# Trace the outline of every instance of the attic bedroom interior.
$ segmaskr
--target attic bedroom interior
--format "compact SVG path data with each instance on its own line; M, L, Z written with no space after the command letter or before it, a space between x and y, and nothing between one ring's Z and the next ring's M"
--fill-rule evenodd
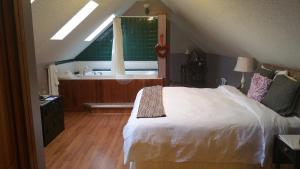
M0 7L0 145L0 169L208 169L300 169L300 0L112 0L1 0Z

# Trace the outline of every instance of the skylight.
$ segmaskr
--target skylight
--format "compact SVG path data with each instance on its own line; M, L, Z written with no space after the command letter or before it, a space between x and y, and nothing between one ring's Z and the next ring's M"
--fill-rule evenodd
M98 5L99 4L91 0L75 15L56 33L52 38L51 36L51 40L62 40L71 32L86 18L89 14L93 12Z
M100 33L110 24L111 24L114 18L115 18L115 14L113 14L109 16L100 26L85 39L85 41L91 41Z

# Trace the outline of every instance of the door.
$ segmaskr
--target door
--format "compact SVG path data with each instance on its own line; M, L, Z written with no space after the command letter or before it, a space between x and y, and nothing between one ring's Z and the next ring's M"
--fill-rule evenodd
M5 81L3 73L3 59L2 54L0 58L1 59L0 63L0 67L2 70L0 70L0 152L0 169L16 169L17 167L17 163L16 158L17 160L15 144L14 140L16 139L14 136L14 131L13 127L12 114L10 110L9 105L7 101L7 96L6 87L4 83ZM1 52L4 50L0 50Z
M29 72L27 60L28 50L26 35L24 30L28 30L24 25L24 14L28 14L30 12L25 13L26 10L24 4L30 5L30 1L12 0L1 0L0 3L0 79L0 169L38 169L38 160L35 139L35 131L33 127L33 121L29 77Z

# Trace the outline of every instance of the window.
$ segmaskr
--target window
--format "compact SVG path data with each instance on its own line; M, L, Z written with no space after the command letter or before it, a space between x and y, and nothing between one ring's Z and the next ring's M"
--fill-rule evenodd
M158 26L158 22L157 18L152 20L148 20L148 17L142 17L138 18L134 17L133 18L129 17L127 18L122 18L121 23L122 21L123 38L124 56L124 60L127 61L153 61L157 60L156 54L155 51L155 46L158 42L157 38Z
M52 38L51 36L51 40L62 40L78 26L89 14L93 12L98 5L97 3L93 1L89 1L82 9L67 22Z
M85 39L85 41L91 41L100 33L110 24L111 24L113 20L115 17L115 15L113 14L105 20L100 26Z
M75 58L75 60L80 61L109 61L111 60L112 50L113 32L113 27L111 26L106 30L90 45Z
M124 61L156 61L157 59L155 52L155 45L157 44L158 20L157 18L153 18L149 20L149 17L125 17L121 19L122 25L123 34L124 56ZM113 34L113 29L111 25L110 27L101 34L97 39L75 58L75 60L82 61L111 61L112 46Z

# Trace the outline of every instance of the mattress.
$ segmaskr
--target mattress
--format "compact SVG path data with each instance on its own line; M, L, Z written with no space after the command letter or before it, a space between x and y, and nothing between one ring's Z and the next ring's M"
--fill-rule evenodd
M295 131L300 128L300 122L298 118L294 117L284 118L265 106L249 98L235 88L230 86L222 86L215 89L205 89L178 87L167 87L163 88L163 103L167 117L148 119L137 119L136 117L142 90L137 95L132 113L123 131L124 143L124 157L125 163L138 164L143 164L147 162L154 164L176 163L187 164L191 163L202 164L229 164L249 166L264 166L269 160L273 138L275 134L287 134L292 127Z

